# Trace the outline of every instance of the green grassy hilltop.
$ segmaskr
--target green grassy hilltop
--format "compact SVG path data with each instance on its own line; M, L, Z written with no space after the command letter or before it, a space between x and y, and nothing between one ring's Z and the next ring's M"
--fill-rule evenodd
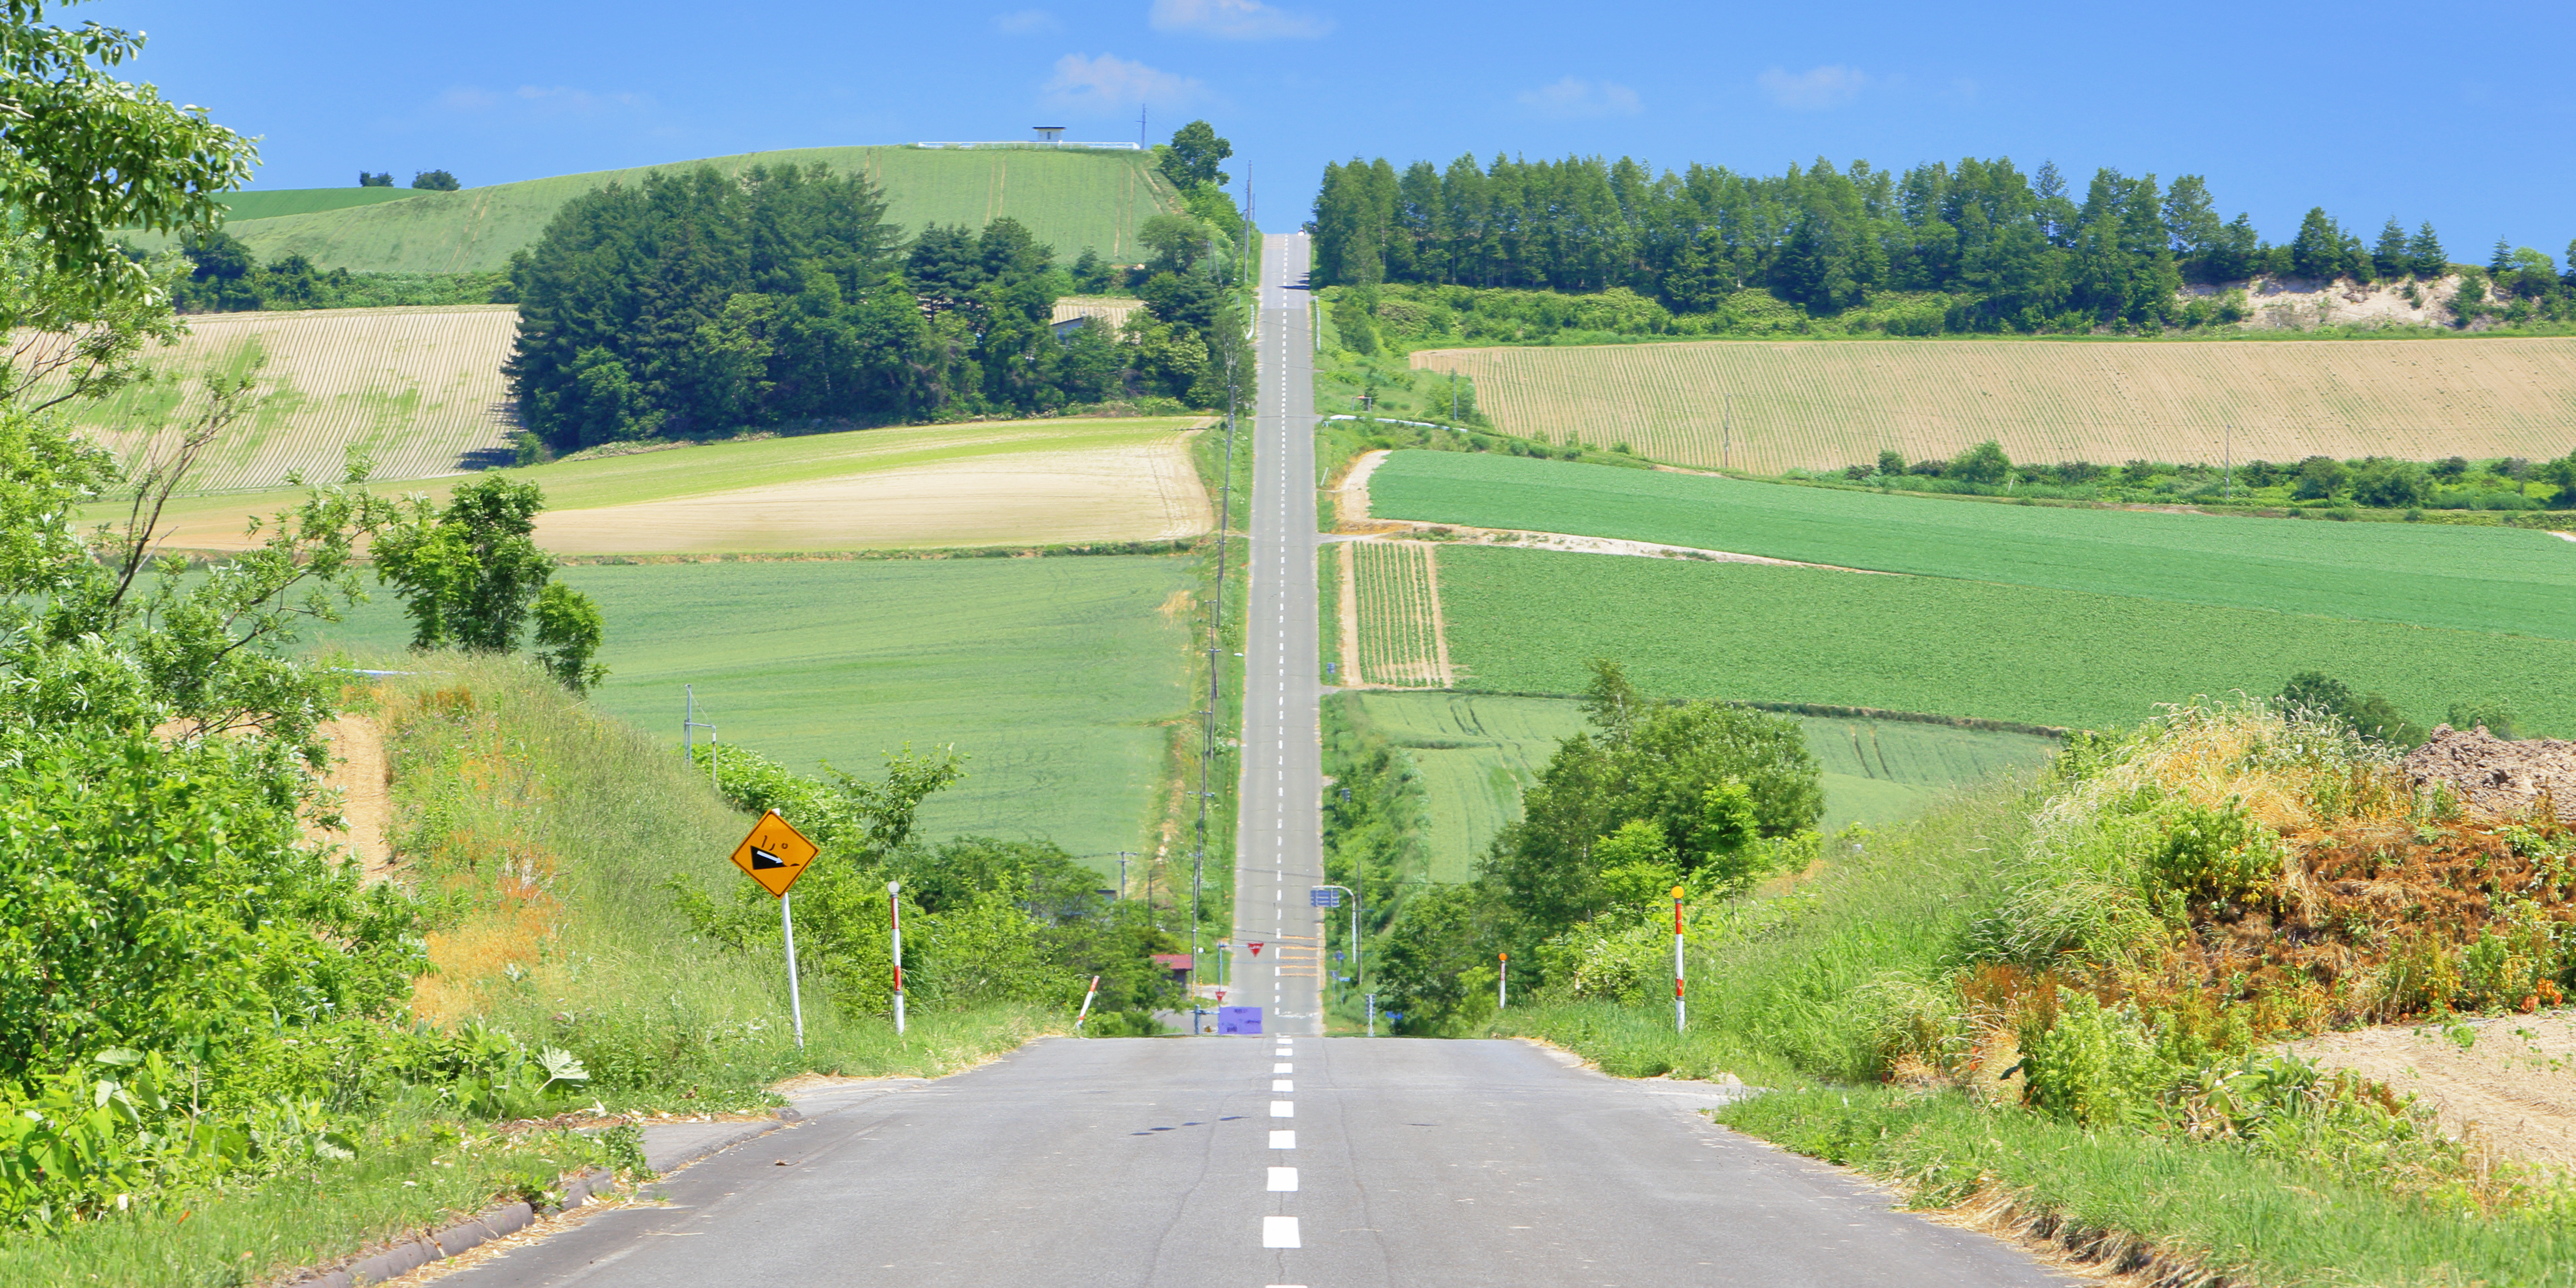
M810 148L760 152L656 166L551 177L447 192L419 192L326 210L305 196L334 190L241 194L226 229L266 261L301 253L319 267L365 272L472 272L504 269L512 252L532 244L566 200L613 182L633 185L651 171L676 171L704 164L730 174L765 165L826 165L840 173L864 173L886 191L890 220L911 232L932 223L978 226L1005 215L1019 219L1066 261L1088 248L1117 263L1140 259L1134 233L1145 218L1176 206L1176 198L1144 152L926 149L901 145ZM397 191L351 188L347 193Z

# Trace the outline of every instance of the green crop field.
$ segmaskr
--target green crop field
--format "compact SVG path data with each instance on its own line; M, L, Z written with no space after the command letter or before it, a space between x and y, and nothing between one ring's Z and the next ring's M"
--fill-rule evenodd
M608 680L595 694L601 707L678 743L684 684L694 684L703 718L717 722L721 737L810 772L825 762L864 776L877 773L882 751L952 744L969 755L967 779L928 802L921 818L927 836L974 834L1047 838L1084 857L1147 850L1168 739L1164 726L1189 710L1187 622L1163 613L1173 594L1195 584L1184 556L874 562L792 562L568 567L557 575L597 600L606 619ZM401 669L408 628L389 592L316 639Z
M2208 695L2275 693L2295 671L2322 669L2361 691L2381 691L2413 718L2430 724L2457 702L2510 701L2528 734L2576 735L2576 642L1942 578L1872 576L1824 570L1454 546L1440 551L1442 601L1451 660L1463 686L1504 691L1573 693L1584 687L1586 658L1621 658L1643 690L1676 695L1858 706L2071 727L2117 728L2153 715L2155 704Z
M2385 523L2353 524L1966 502L1755 482L1485 454L1404 451L1390 456L1369 479L1371 513L1380 517L1633 539L1807 562L2178 601L2576 639L2576 544L2531 530Z
M425 196L425 191L405 188L351 187L341 188L284 189L236 192L224 196L228 224L374 205Z
M841 173L864 173L886 191L890 220L912 233L931 223L979 226L1003 215L1018 218L1067 263L1089 248L1116 263L1142 260L1134 235L1145 218L1177 207L1177 198L1152 167L1152 153L1119 151L961 150L879 146L814 148L754 153L633 169L551 177L443 193L421 192L381 204L229 220L226 228L265 260L301 253L319 267L378 272L457 272L502 270L512 252L533 244L565 201L613 182L634 185L652 170L674 171L706 164L731 175L758 165L827 165ZM139 244L156 245L165 239L136 237Z
M1465 881L1493 835L1519 815L1519 800L1562 740L1585 726L1580 704L1572 700L1455 693L1356 692L1347 696L1366 726L1407 750L1421 781L1430 822L1431 879ZM1794 716L1805 727L1807 746L1823 768L1828 832L1852 823L1886 825L1920 815L1957 786L2042 763L2055 749L2055 740L2032 735L1974 730L1918 722Z
M2556 457L2573 447L2567 411L2576 390L2576 339L2512 337L2368 340L2027 340L1731 341L1424 350L1409 355L1412 368L1472 377L1480 406L1505 432L1606 448L1623 442L1659 461L1777 473L1790 468L1842 468L1892 448L1912 460L1955 453L1992 438L2015 460L2218 462L2224 458L2293 461L2317 452L2339 458Z

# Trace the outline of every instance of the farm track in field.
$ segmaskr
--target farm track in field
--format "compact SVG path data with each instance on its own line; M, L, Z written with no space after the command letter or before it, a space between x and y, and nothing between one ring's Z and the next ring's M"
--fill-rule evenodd
M1889 448L1911 459L1947 456L1992 438L2015 460L2218 462L2382 455L2411 459L2562 456L2572 444L2568 408L2576 396L2576 338L2435 339L2431 340L2113 342L2045 341L1710 342L1424 350L1409 359L1415 369L1466 374L1500 429L1553 442L1621 443L1660 461L1767 472L1865 463Z
M372 459L375 477L410 480L457 473L499 462L516 427L501 369L515 339L518 317L512 305L196 315L182 343L145 354L154 377L98 401L65 405L76 427L122 456L139 450L158 432L188 425L207 408L206 375L254 376L257 396L251 410L222 434L190 486L195 491L227 491L279 487L291 471L316 484L341 478L349 448L360 448Z

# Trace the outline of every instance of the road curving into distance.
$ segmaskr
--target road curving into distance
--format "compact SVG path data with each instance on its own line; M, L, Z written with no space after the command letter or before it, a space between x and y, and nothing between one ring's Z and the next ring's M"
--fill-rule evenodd
M1520 1042L1324 1038L1317 913L1306 893L1321 878L1311 332L1304 288L1305 236L1267 238L1261 299L1243 765L1234 943L1263 942L1259 958L1238 950L1228 1001L1264 1007L1263 1036L1042 1041L969 1073L858 1098L800 1101L802 1120L712 1156L649 1188L664 1200L614 1208L443 1278L453 1288L666 1288L766 1284L819 1288L979 1288L1027 1283L1079 1288L1484 1288L1713 1284L1762 1288L2026 1288L2071 1283L2004 1243L1891 1209L1889 1197L1848 1175L1722 1130L1699 1113L1729 1093L1706 1084L1616 1081Z

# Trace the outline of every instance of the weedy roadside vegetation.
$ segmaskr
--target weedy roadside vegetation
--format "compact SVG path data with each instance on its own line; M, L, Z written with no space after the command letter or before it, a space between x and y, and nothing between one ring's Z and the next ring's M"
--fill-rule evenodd
M2278 1053L2280 1039L2359 1025L2531 1011L2558 1004L2576 974L2576 835L2545 810L2524 818L2469 817L2442 784L2413 785L2385 746L2336 719L2240 703L2183 705L2124 734L2078 736L2047 772L1884 835L1853 829L1824 840L1817 863L1740 899L1694 899L1689 912L1692 1026L1676 1036L1668 1007L1670 924L1647 916L1595 923L1542 949L1565 958L1542 998L1489 1027L1560 1042L1627 1076L1732 1074L1782 1090L1721 1112L1722 1122L1907 1183L1918 1205L1953 1208L2176 1283L2545 1283L2576 1246L2576 1206L2559 1183L2454 1136L2396 1090Z

